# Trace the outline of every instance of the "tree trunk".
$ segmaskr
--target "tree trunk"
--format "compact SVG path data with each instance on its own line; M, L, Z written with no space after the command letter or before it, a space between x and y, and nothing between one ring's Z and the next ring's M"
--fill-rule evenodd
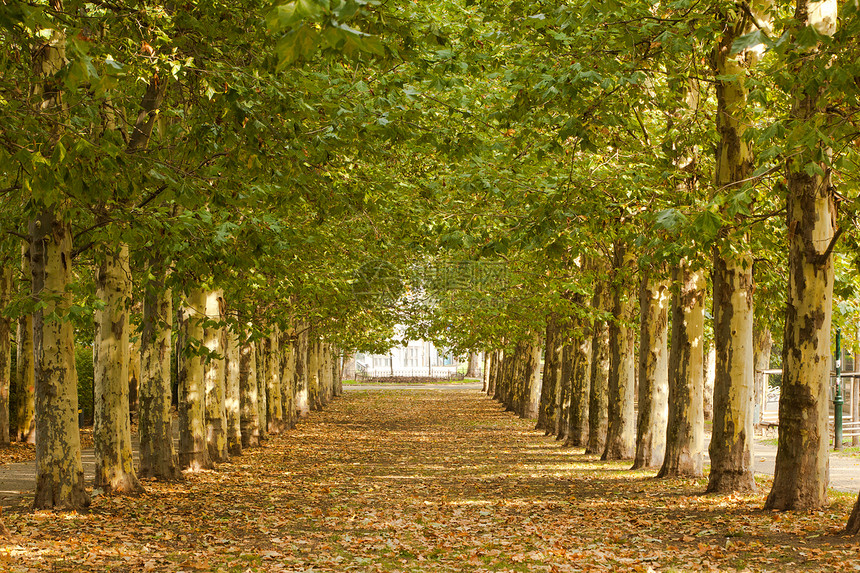
M282 390L281 367L280 330L275 325L269 336L269 358L267 362L267 392L268 434L279 434L284 428L284 414Z
M556 393L556 408L557 412L555 432L556 440L563 441L567 439L569 428L569 421L571 397L571 381L573 369L574 349L569 338L565 337L565 341L560 352L560 375Z
M760 424L766 403L768 390L766 383L767 377L763 371L770 368L771 352L773 344L772 335L770 329L765 327L754 329L753 342L754 340L754 399L755 409L754 424Z
M181 354L178 384L179 422L179 441L178 460L180 469L195 471L210 469L212 465L206 441L204 358L197 347L204 338L204 314L206 306L206 292L202 289L194 287L183 301L181 329L185 346Z
M634 403L635 379L635 330L628 325L632 321L635 308L634 299L627 293L629 281L623 276L628 270L630 258L624 247L616 243L614 255L614 279L611 287L613 314L609 329L610 365L608 385L608 426L605 448L601 460L629 459L634 457L635 423Z
M233 327L224 329L225 381L225 411L227 427L227 441L228 453L232 456L242 455L241 404L240 379L240 344L239 337Z
M281 333L279 347L281 351L280 360L280 372L282 396L282 400L284 415L284 423L285 429L290 429L295 428L297 419L295 397L296 397L295 386L295 360L296 356L295 339L291 329Z
M642 271L640 294L640 338L638 408L636 451L632 469L658 467L662 464L666 445L666 430L668 411L668 309L671 297L667 282L656 276L653 271L647 269Z
M465 374L465 378L478 378L479 374L480 362L480 358L479 353L474 352L470 352L468 358L468 364L467 369Z
M834 275L831 249L837 237L835 228L836 208L829 164L823 159L831 154L820 141L814 150L802 145L787 162L787 225L789 240L789 271L786 316L783 344L783 369L779 410L779 433L773 485L765 505L766 509L789 510L813 510L826 506L829 477L828 456L828 396L830 375L832 298ZM795 15L797 30L812 25L820 34L833 35L837 21L837 3L797 0ZM812 130L820 126L827 103L819 96L824 87L797 89L790 116L800 128Z
M6 445L10 443L10 405L11 375L11 320L3 314L11 301L13 284L13 274L11 266L5 265L0 268L0 445Z
M140 477L153 477L160 480L173 480L179 477L178 461L173 439L171 410L172 398L171 378L172 326L173 315L172 292L164 287L165 272L154 265L150 265L151 272L157 279L151 283L144 296L141 342L141 380L139 405Z
M260 445L260 435L259 430L260 424L258 398L256 351L255 344L245 333L243 342L240 347L239 365L240 409L241 440L243 448L256 447Z
M89 505L90 499L85 489L78 421L77 375L75 362L73 325L63 317L73 302L69 288L72 279L71 258L72 235L71 226L57 219L53 211L47 208L39 218L31 221L29 226L32 282L32 293L42 303L33 316L36 440L36 487L33 509L58 508L72 510L80 509ZM46 317L62 317L47 321Z
M571 377L571 402L568 420L568 436L564 446L569 447L575 447L586 446L588 439L591 358L592 331L583 320L578 320L581 326L574 340L574 346L572 347L573 359Z
M259 440L262 441L268 440L268 416L267 377L270 351L269 352L270 338L264 338L257 343L255 349L255 364L257 391L257 402L258 410L257 414L259 423Z
M673 271L674 281L678 286L678 291L673 295L672 308L671 347L669 357L669 403L666 451L663 464L657 477L661 478L687 476L701 477L703 472L704 426L703 399L703 352L702 343L704 328L704 303L706 284L703 271L699 269L694 270L683 260Z
M608 389L609 367L609 325L607 321L595 317L593 325L593 332L591 349L592 353L590 371L589 412L589 438L585 449L585 454L602 454L605 448L608 424ZM604 281L598 281L592 301L592 308L598 312L606 312L608 305L607 286Z
M713 420L714 408L714 393L716 373L716 350L713 341L705 338L704 343L703 378L703 415L705 420L709 421Z
M547 436L551 432L551 428L555 427L555 398L557 383L557 371L556 366L559 360L558 329L556 315L550 315L547 319L545 342L544 365L542 380L540 404L535 430L545 430Z
M129 337L128 302L131 298L129 251L127 244L121 244L116 251L106 253L97 273L97 295L104 303L104 308L95 313L96 329L94 344L98 346L94 368L94 421L95 487L109 494L137 494L144 490L136 476L132 451L128 391Z
M308 391L311 410L318 411L322 410L323 404L322 404L320 372L320 342L315 338L308 337L308 356L307 360L308 368Z
M523 417L527 419L536 419L540 405L541 385L540 369L541 347L539 336L534 336L531 342L528 346L528 357L525 376L526 376L528 392L527 401Z
M34 337L33 324L33 316L28 314L18 317L16 339L16 398L15 412L11 415L14 419L16 441L24 443L35 444L36 438L35 407ZM27 277L27 282L22 282L22 289L32 289L28 278L32 275L30 265L30 247L28 243L22 243L22 276Z
M714 344L716 351L713 432L709 448L711 466L707 493L752 492L756 490L752 456L754 434L753 419L753 288L752 259L748 254L723 256L716 246L714 270Z
M222 290L208 290L204 292L206 321L203 342L210 356L205 362L204 378L205 382L206 440L209 457L212 462L223 462L229 459L227 432L226 393L226 370L224 340L224 328L220 325L226 317L226 307Z
M128 390L129 400L129 410L132 414L138 412L139 408L140 378L140 339L130 341L128 350L129 358Z
M498 352L494 350L495 351L490 352L488 362L489 364L488 369L487 396L494 397L496 390L496 379L498 368L499 359L498 358Z
M299 333L296 341L295 364L296 412L299 417L303 417L308 415L310 411L310 401L308 375L308 333L305 325L299 325Z

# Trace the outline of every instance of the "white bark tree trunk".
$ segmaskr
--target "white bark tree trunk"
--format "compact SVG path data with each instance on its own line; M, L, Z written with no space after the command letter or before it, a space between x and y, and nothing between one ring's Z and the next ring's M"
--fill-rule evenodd
M85 488L78 423L77 375L75 361L73 324L63 319L45 320L46 316L64 316L72 302L69 286L72 278L71 257L72 233L70 225L59 220L52 210L44 210L38 219L30 221L32 292L43 304L33 315L36 431L36 465L37 481L33 509L79 509L89 505L90 499Z
M662 464L665 451L668 413L668 313L671 297L667 282L650 270L645 270L642 275L640 293L640 338L638 407L636 452L632 469L658 467Z
M129 318L128 305L131 298L131 283L128 245L122 243L115 251L105 253L97 273L97 295L104 303L104 309L95 313L96 321L94 379L94 416L95 486L110 494L136 494L144 490L136 475L132 452L128 387L129 343Z
M831 326L834 278L832 247L836 237L836 204L827 162L820 160L831 152L820 143L813 150L803 146L788 162L787 224L789 241L789 271L785 329L783 341L783 369L779 409L779 433L773 485L765 505L766 509L791 510L813 510L826 506L829 477L828 452L828 401L831 348ZM798 0L795 13L796 31L811 25L821 34L833 35L837 22L837 2L833 0L818 2ZM820 91L808 88L796 90L790 117L800 126L811 128L823 120L824 108L828 102L822 100ZM815 165L821 172L807 170L809 164ZM802 67L804 58L797 65Z
M691 269L685 260L674 271L674 281L678 286L678 291L673 295L672 308L671 345L669 360L669 404L666 452L663 464L658 474L659 478L686 476L701 477L703 473L704 442L703 381L704 300L706 292L704 273L701 269Z
M213 357L206 360L204 374L206 422L206 440L210 461L221 462L228 460L230 456L228 446L226 400L226 366L224 342L224 329L221 325L207 324L204 329L204 346ZM226 307L222 290L204 290L206 323L221 323L226 317Z
M178 460L173 440L171 370L173 310L171 290L164 287L166 273L156 265L161 263L155 260L155 265L150 265L151 273L158 278L150 286L144 297L143 314L143 326L141 336L141 379L139 405L140 462L140 476L170 481L179 477Z
M15 383L17 400L15 410L12 414L17 442L35 444L36 436L35 411L34 335L33 326L33 315L27 314L20 317L17 322L16 345L16 374ZM30 243L22 243L22 261L21 266L22 276L27 277L26 282L22 283L21 288L30 291L32 287L29 279L31 275L30 256Z
M185 347L181 353L178 387L179 419L179 441L178 460L180 469L195 471L210 469L212 465L206 441L205 398L205 372L204 359L193 345L205 339L203 323L206 304L205 290L199 288L193 288L183 301L181 328Z

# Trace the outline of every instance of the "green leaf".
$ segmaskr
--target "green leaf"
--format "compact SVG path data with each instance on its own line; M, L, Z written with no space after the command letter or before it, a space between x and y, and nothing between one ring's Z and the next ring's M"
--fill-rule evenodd
M764 44L771 48L772 43L761 30L755 30L736 39L732 45L730 54L734 55L756 46Z
M290 29L306 20L318 21L325 12L327 6L314 0L295 0L293 1L276 7L267 14L266 19L267 26L270 32L275 33Z
M276 50L279 60L277 67L279 71L301 58L308 59L313 56L318 47L319 33L306 25L302 25L301 27L288 33L280 40L276 46Z

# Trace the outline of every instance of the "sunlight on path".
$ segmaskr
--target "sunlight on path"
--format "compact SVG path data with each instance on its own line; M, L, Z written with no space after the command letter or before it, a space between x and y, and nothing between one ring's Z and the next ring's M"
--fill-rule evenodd
M628 472L629 462L605 463L557 444L476 391L356 391L336 400L325 412L312 413L297 429L210 472L199 473L176 485L147 482L148 494L141 498L98 498L91 515L59 517L53 513L5 515L16 540L0 552L0 571L39 571L122 570L135 571L412 571L653 571L829 569L856 552L854 545L830 534L844 522L852 499L840 499L829 513L796 516L762 512L763 496L702 496L705 480L654 480L651 472Z

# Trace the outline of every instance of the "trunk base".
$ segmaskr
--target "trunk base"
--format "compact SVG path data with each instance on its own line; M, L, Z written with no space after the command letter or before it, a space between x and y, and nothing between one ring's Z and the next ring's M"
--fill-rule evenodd
M753 493L757 491L755 480L751 471L728 471L716 472L712 469L709 476L709 482L706 490L706 494L741 493Z
M66 498L60 498L60 493L57 486L59 485L52 480L52 476L48 474L42 474L38 476L34 502L32 506L34 510L47 509L55 509L69 511L80 511L90 506L91 500L84 486L84 473L79 471L71 490Z

